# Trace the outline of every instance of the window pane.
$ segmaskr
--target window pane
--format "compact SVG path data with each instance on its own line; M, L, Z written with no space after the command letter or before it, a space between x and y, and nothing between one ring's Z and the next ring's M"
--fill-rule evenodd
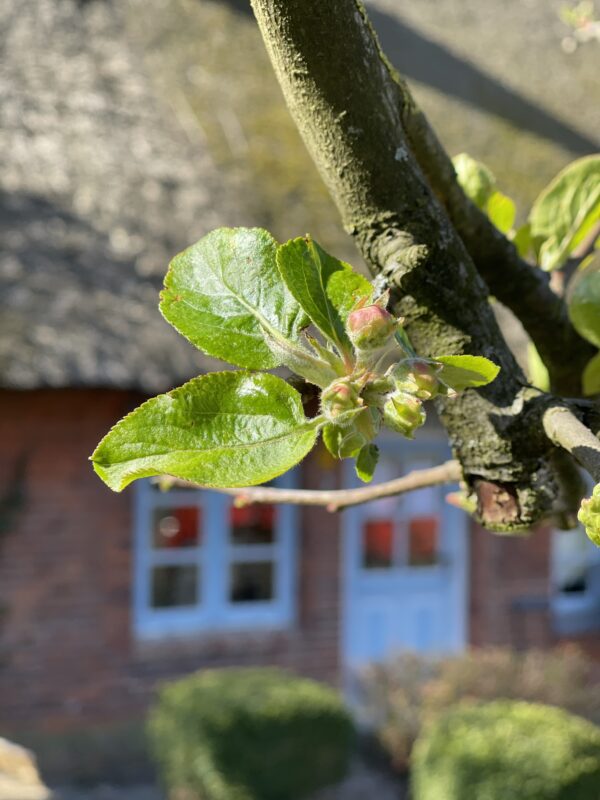
M374 568L391 567L393 562L394 521L391 519L372 519L365 522L363 530L363 566L366 568Z
M272 544L275 540L274 526L275 522L275 508L271 505L258 504L239 508L231 506L230 511L230 533L232 543L241 545L252 544Z
M231 569L230 601L238 603L272 600L274 596L273 580L274 572L273 561L264 562L232 563Z
M198 570L196 566L160 566L152 569L151 602L152 607L157 608L187 606L196 605L198 594Z
M437 516L431 515L426 516L421 516L410 519L408 524L409 540L409 552L408 563L412 566L435 564L437 560L439 521Z
M199 544L200 536L201 510L197 505L188 507L158 508L154 510L153 533L153 547L161 549L171 548L193 547Z

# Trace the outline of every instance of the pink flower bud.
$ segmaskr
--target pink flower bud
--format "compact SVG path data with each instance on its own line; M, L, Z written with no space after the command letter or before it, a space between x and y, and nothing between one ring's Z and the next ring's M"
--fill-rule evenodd
M347 320L347 328L348 334L355 347L361 350L367 350L381 348L393 335L397 327L397 321L389 312L377 305L372 305L357 309L350 313Z
M321 399L323 413L330 419L334 420L346 411L352 410L363 404L355 387L346 382L339 381L334 383L323 391Z

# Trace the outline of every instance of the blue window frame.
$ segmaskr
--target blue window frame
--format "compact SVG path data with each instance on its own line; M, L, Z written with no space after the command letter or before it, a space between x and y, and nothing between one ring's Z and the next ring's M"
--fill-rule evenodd
M553 591L551 601L551 608L554 630L560 635L575 635L600 630L600 551L588 538L581 526L571 531L552 531L552 575Z
M289 627L294 620L295 592L296 511L293 507L256 505L236 509L227 495L205 490L178 488L164 493L148 481L139 481L136 487L134 519L134 594L133 625L137 637L150 639L222 630ZM277 485L292 485L293 474L278 480Z

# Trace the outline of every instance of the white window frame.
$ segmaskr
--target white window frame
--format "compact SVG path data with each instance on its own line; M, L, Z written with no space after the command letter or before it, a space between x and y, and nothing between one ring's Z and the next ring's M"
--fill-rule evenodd
M229 535L229 512L233 499L227 495L207 490L173 489L167 492L156 491L146 479L136 483L134 499L133 608L133 628L136 638L149 639L191 635L196 633L258 629L281 629L293 626L296 610L297 510L291 505L276 505L275 510L275 540L273 544L239 545L231 543ZM152 526L154 509L162 507L188 507L195 504L201 508L202 541L198 547L164 551L152 547ZM151 608L150 601L152 567L166 565L196 565L200 567L200 589L197 604L185 607ZM229 598L229 569L234 560L246 562L272 560L275 568L273 600L265 601L232 602ZM276 485L289 487L296 484L293 471L277 480Z

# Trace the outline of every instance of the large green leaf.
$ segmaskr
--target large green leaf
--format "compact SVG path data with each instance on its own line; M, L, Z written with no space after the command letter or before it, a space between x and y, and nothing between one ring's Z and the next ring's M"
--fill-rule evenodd
M577 245L581 242L600 218L600 155L596 154L576 160L559 173L537 198L531 210L529 218L534 246L542 268L550 270L560 266Z
M98 446L91 458L97 473L113 490L120 491L135 479L165 474L213 487L238 487L262 483L282 474L301 460L314 446L319 421L305 418L299 393L275 375L231 371L212 373L192 380L181 387L147 401L114 426Z
M454 157L453 161L453 165L457 175L457 180L465 193L479 208L484 209L488 201L495 190L496 182L495 178L491 171L482 163L474 159L466 153L462 153Z
M356 302L363 297L372 297L373 286L363 277L353 271L351 266L329 255L315 242L308 236L292 240L277 249L277 263L284 281L291 293L317 328L337 347L340 353L350 355L353 350L345 330L344 321Z
M467 388L486 385L494 380L499 372L499 367L489 360L481 356L461 355L436 357L436 361L440 362L443 366L438 374L442 381L448 386L456 391L461 391Z
M208 354L242 367L255 369L276 367L280 362L270 349L263 336L264 329L272 336L297 340L301 328L307 324L304 314L282 282L276 263L277 243L269 233L261 229L222 228L213 231L174 258L170 265L161 297L160 309L166 320L196 346Z
M569 286L567 293L568 312L574 326L581 336L589 341L597 347L600 347L600 252L597 252L588 259L586 267L577 271Z

